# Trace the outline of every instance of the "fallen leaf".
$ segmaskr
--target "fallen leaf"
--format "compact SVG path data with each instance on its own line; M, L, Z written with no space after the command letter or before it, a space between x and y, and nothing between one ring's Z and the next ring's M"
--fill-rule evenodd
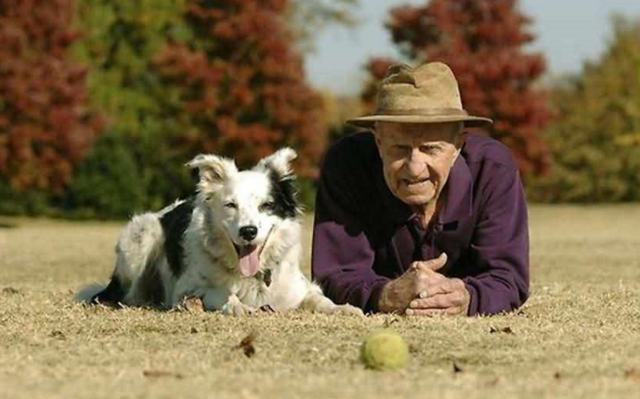
M204 312L204 307L202 299L198 297L187 297L183 299L183 300L180 306L188 312L193 313L200 313Z
M195 334L199 332L198 331L196 327L191 327L190 332L191 334Z
M515 334L515 333L510 327L496 328L492 326L493 327L490 327L489 333L496 333Z
M66 337L64 333L62 331L58 330L54 330L48 335L51 337L61 339L66 339Z
M157 370L144 370L143 373L144 376L150 378L163 378L167 377L179 379L183 379L184 377L182 374L174 372L169 371Z
M453 362L453 372L456 374L464 372L464 370L455 362Z
M625 370L624 374L625 378L629 379L634 380L640 381L640 373L637 369L633 368Z
M384 328L386 328L397 322L399 322L399 318L395 317L392 317L385 319L384 324Z
M3 294L13 295L20 294L21 292L21 291L15 288L11 287L4 287L2 291Z
M554 374L554 379L559 380L563 377L562 376L560 372L556 371Z
M254 329L250 334L243 338L239 345L236 346L235 349L242 349L245 356L249 358L253 356L256 352L255 348L253 344L257 337L257 333Z

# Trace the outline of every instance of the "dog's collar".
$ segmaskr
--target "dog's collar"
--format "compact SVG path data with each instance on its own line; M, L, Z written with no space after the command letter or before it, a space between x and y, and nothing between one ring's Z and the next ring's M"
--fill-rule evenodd
M256 280L263 282L268 288L271 284L272 280L272 270L270 269L265 269L258 272L255 276Z

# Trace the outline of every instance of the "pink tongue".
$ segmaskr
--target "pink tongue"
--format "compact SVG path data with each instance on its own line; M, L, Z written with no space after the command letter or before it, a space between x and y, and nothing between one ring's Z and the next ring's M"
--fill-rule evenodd
M239 255L239 266L241 274L246 277L252 277L257 273L259 269L258 246L254 246L251 248L243 249ZM245 251L250 250L250 253Z

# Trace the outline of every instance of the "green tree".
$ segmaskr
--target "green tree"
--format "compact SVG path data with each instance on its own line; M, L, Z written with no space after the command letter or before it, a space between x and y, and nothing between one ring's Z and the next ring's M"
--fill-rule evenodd
M141 180L140 172L133 153L124 139L115 130L106 133L89 154L77 170L72 183L68 189L67 198L64 207L72 215L79 217L103 218L120 217L129 217L135 212L144 210L146 196L145 187L139 184Z
M552 97L556 118L545 134L553 155L552 173L549 178L536 181L530 188L529 192L534 199L549 201L593 202L626 201L640 201L640 20L631 20L618 15L612 19L613 37L600 60L586 64L580 74L570 79L568 83L556 89Z
M184 21L186 0L138 0L134 1L84 0L79 3L77 20L84 34L84 39L73 49L76 58L92 66L89 78L89 87L92 103L105 111L109 118L110 128L114 135L125 141L136 162L137 174L141 178L137 185L142 186L147 194L144 206L156 209L194 189L189 174L183 166L186 156L176 141L188 127L181 115L182 107L178 91L160 76L154 66L154 60L162 51L167 42L182 43L192 40L191 31Z

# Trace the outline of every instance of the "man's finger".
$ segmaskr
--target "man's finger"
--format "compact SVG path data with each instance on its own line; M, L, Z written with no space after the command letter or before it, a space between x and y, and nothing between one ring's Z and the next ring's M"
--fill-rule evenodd
M463 303L464 299L462 293L456 292L451 292L449 293L436 295L423 299L418 298L413 300L409 303L409 308L416 309L426 309L430 308L437 309L441 309L459 305Z
M446 294L458 291L462 291L465 287L463 281L456 279L452 279L444 278L425 287L418 293L417 297L421 299L431 297L437 295Z
M446 253L443 252L438 258L431 259L427 261L415 262L416 269L427 269L432 271L436 271L443 267L446 263L448 259Z

